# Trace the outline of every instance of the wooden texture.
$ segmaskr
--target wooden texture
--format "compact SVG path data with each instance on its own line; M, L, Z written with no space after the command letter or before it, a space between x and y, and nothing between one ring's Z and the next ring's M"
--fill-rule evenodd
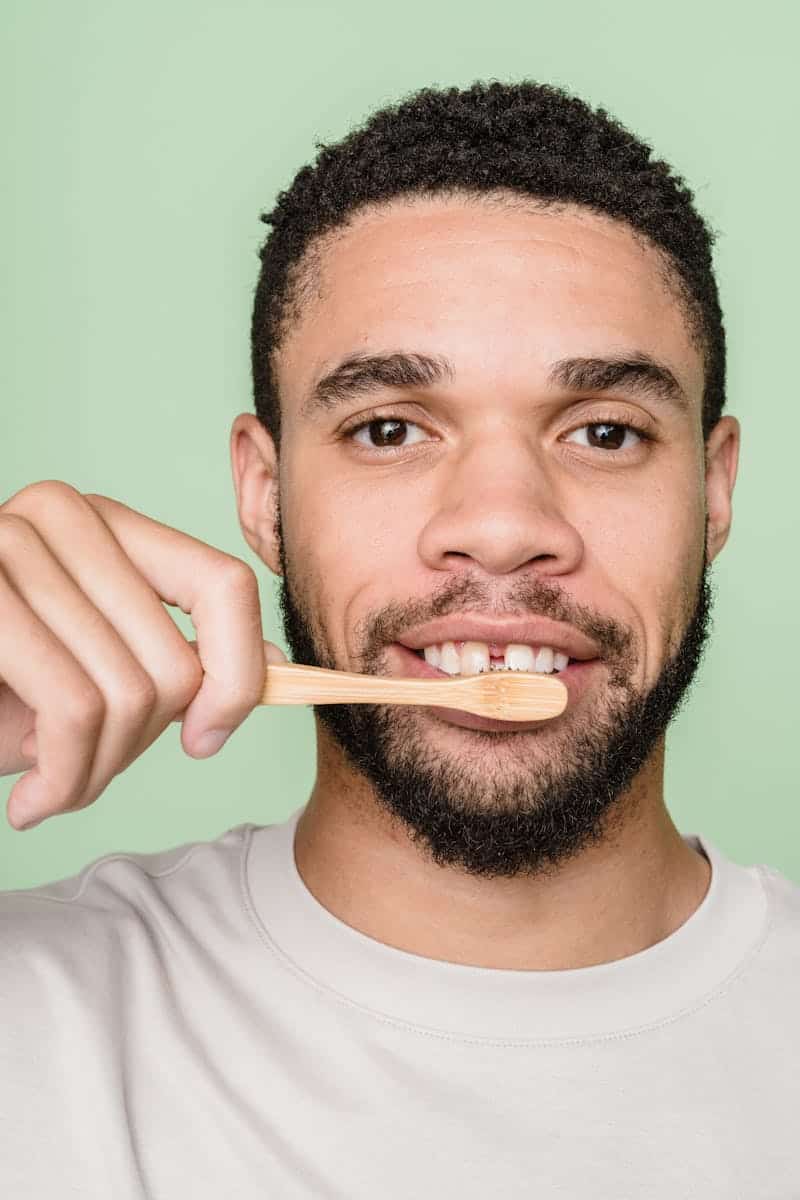
M406 704L454 708L481 716L504 720L523 721L549 719L559 715L566 707L568 696L567 688L556 676L516 671L490 672L469 676L455 676L448 679L427 679L368 675L330 670L293 663L268 664L261 704L318 704L341 703Z

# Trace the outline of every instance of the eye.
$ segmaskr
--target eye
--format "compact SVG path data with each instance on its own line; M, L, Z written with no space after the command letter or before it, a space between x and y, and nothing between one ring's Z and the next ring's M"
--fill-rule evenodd
M641 443L650 440L647 434L643 429L628 423L605 421L596 421L576 428L572 433L582 433L587 430L586 441L576 443L591 448L614 452L634 448ZM631 445L625 445L625 440L628 434L634 434L637 440Z
M399 416L391 414L376 416L344 430L341 436L346 440L352 440L367 450L386 451L406 448L426 439L425 433L419 425ZM574 434L583 434L586 440L576 443L587 448L600 450L609 455L635 449L639 445L652 439L644 429L628 422L606 419L585 424L571 431L570 440ZM409 431L417 431L409 439ZM631 445L629 435L636 439Z
M422 439L417 437L411 441L404 441L405 432L408 428L423 432L418 425L399 417L390 416L374 418L346 431L345 436L370 449L381 449L402 448ZM357 439L354 435L365 432L365 439Z

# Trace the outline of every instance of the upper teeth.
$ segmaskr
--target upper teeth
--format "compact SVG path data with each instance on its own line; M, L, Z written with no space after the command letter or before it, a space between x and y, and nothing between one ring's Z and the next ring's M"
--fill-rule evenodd
M506 646L503 660L491 661L488 643L473 641L459 643L447 641L440 644L435 644L424 648L424 657L428 663L450 675L482 673L491 670L514 670L530 672L550 673L564 669L569 661L569 656L546 646L535 648L525 644L510 644Z

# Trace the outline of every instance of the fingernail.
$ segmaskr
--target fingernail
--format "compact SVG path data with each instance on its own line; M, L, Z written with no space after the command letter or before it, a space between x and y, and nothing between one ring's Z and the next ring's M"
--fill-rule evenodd
M17 831L23 831L28 830L40 824L44 819L44 817L39 817L37 818L32 818L17 826Z
M218 730L214 729L206 732L199 740L197 744L197 749L200 754L205 756L214 754L220 749L230 735L231 730Z

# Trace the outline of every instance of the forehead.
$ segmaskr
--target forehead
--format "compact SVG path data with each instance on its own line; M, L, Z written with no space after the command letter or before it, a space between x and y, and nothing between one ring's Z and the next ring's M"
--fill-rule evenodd
M403 350L450 357L459 377L506 377L510 387L523 378L528 388L554 361L571 356L642 350L669 364L688 394L702 394L702 352L693 337L685 306L659 252L625 224L574 206L543 208L522 198L494 200L485 198L421 199L414 196L357 214L348 225L323 239L309 256L302 309L276 356L282 395L291 413L321 373L348 354Z

